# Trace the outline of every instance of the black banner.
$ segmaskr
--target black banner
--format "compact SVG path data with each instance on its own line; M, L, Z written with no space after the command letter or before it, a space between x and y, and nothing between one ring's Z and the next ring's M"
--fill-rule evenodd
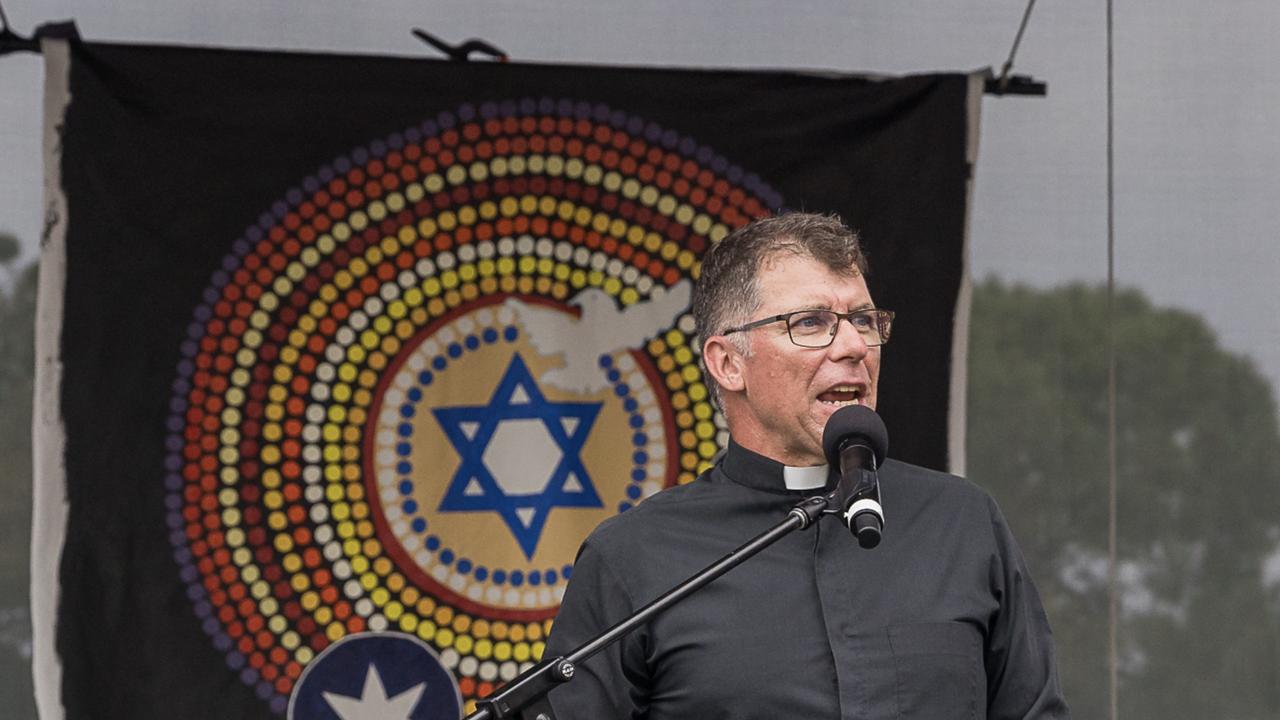
M697 341L686 307L700 253L734 227L780 208L838 213L866 237L876 304L898 311L893 341L884 351L879 405L899 459L945 468L955 305L962 269L967 164L966 75L926 76L887 80L817 74L472 63L89 44L73 46L61 172L68 207L62 348L68 518L57 632L68 717L269 717L293 710L297 717L337 717L380 702L412 717L453 717L539 656L579 542L596 523L704 469L726 436L697 373Z

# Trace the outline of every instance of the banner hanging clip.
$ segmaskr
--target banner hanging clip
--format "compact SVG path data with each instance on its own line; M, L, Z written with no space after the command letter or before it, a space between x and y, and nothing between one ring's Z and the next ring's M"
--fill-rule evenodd
M45 38L63 39L71 41L79 41L79 33L74 21L66 21L47 23L38 26L31 37L23 37L13 32L9 26L4 14L2 5L0 8L0 56L18 52L26 52L41 53L40 39Z
M412 34L441 52L450 60L463 62L471 60L470 55L474 52L483 54L499 62L507 62L509 58L506 52L483 40L476 38L469 39L457 45L452 45L419 28L412 28Z
M11 29L4 11L2 3L0 3L0 55L16 52L39 52L40 48L36 37L25 38L14 33Z
M989 72L984 84L984 93L988 95L1002 96L1007 95L1036 96L1042 97L1047 95L1047 83L1037 80L1031 76L1018 74L1010 75L1006 73L997 78Z

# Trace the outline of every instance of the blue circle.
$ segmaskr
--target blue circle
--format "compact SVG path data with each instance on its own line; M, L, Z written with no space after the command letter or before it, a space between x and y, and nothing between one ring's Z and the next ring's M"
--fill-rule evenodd
M462 714L463 705L456 681L429 645L418 638L397 632L351 634L329 646L308 665L290 698L278 696L279 704L273 699L272 710L286 718L284 703L288 702L288 718L323 718L336 717L327 698L334 694L356 698L361 696L367 673L375 671L380 681L385 683L386 695L393 696L413 687L424 688L412 714L399 717L428 718L456 718Z
M633 462L637 465L645 465L648 461L648 457L647 453L642 450L637 450L633 455Z
M618 508L618 513L624 513L632 508L632 504L624 501L619 503Z
M554 584L561 578L568 581L572 566L567 564L560 573L550 568L541 571L501 570L475 565L469 560L457 557L453 550L444 546L440 537L430 534L423 542L427 550L438 553L438 560L445 565L454 565L455 569L481 582L491 579L494 584L500 585L509 581L515 587L527 581L531 585ZM445 352L430 359L430 366L441 372L466 352L479 349L482 343L495 343L500 337L511 342L520 337L517 326L509 325L500 331L493 327L486 327L446 346ZM616 368L613 357L605 353L597 360L614 388L614 394L621 399L632 427L643 427L643 417L636 413L641 404L631 396L632 390L626 383L620 382L622 375ZM419 386L406 391L407 402L401 406L401 415L408 420L416 414L416 407L423 399L422 387L430 385L438 378L431 370L421 370L417 376ZM402 477L398 487L402 495L410 495L415 486L409 476L412 469L412 463L404 461L397 464L397 471ZM430 525L424 517L414 516L409 524L415 534L424 534ZM396 426L398 435L406 439L412 437L415 428L411 422L402 422ZM398 442L395 447L397 454L407 457L412 455L412 443ZM643 431L632 434L633 445L645 446L649 437ZM408 499L402 506L407 515L419 512L418 502ZM637 501L644 491L637 486L626 488L627 496ZM632 477L636 482L642 481L646 474L642 468L633 468ZM646 453L638 452L632 455L636 464L643 464L648 458ZM633 503L624 502L619 505L620 513L631 507Z
M638 429L644 426L644 419L641 415L637 414L632 414L629 418L629 425L634 429Z

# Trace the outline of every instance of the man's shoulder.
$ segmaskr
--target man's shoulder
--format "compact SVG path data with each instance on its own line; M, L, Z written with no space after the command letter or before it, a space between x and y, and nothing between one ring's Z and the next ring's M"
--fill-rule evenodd
M660 535L674 523L680 523L697 517L706 510L707 504L717 500L709 478L704 474L691 482L663 489L627 510L603 521L588 535L587 542L598 547L606 547L644 541L647 536Z
M965 477L888 458L880 468L882 492L888 487L890 492L899 491L918 499L942 502L972 504L988 508L993 502L986 490Z

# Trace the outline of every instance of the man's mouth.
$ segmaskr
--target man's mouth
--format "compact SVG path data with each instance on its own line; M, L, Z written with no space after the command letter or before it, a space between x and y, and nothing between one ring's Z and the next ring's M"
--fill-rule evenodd
M863 401L864 393L861 387L854 385L838 385L818 395L817 399L824 404L835 406L841 406L859 404Z

